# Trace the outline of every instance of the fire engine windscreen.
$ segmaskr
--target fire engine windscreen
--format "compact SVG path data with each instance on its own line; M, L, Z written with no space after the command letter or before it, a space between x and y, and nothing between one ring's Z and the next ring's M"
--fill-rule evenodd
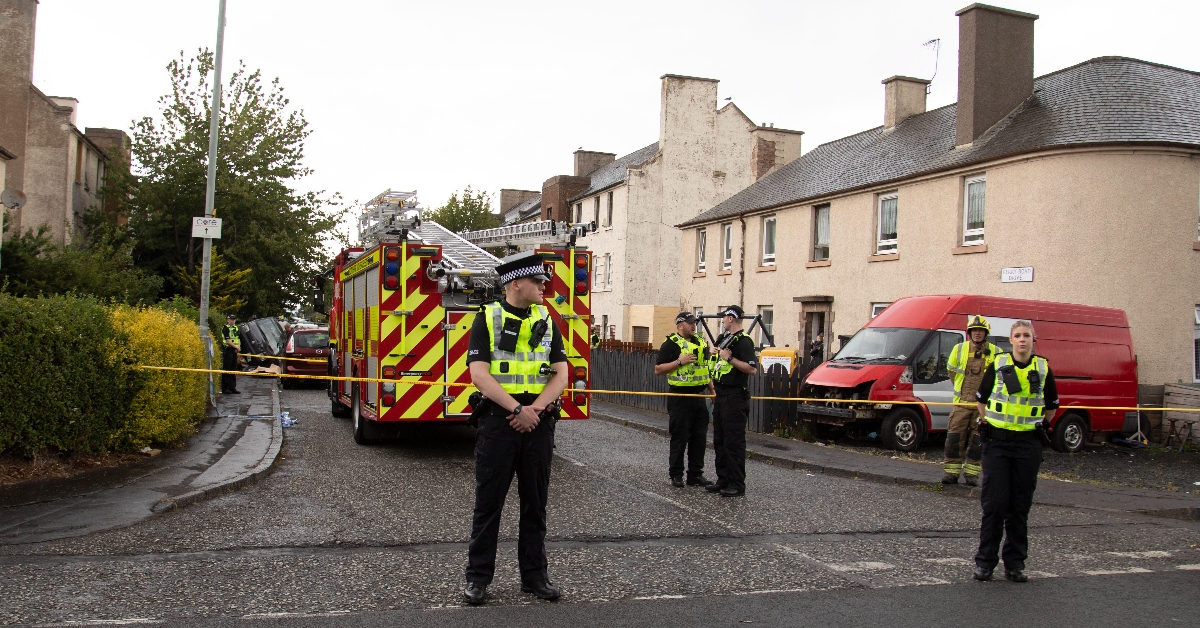
M931 333L929 330L901 328L863 328L838 352L832 361L856 363L871 362L902 363L911 356L927 335Z

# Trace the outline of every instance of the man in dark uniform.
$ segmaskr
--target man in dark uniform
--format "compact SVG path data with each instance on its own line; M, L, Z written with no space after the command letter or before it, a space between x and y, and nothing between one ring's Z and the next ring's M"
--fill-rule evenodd
M670 392L693 395L697 397L667 397L670 439L669 454L669 477L674 487L684 487L684 455L687 450L687 486L708 486L714 483L703 476L709 414L705 398L698 395L711 394L712 387L709 372L710 349L702 336L696 334L696 315L685 311L676 316L677 333L670 334L659 349L655 374L667 376Z
M976 580L990 580L996 565L1002 537L1004 541L1002 556L1007 580L1026 583L1025 563L1028 553L1028 517L1042 457L1043 440L1059 404L1055 381L1046 359L1033 353L1034 336L1031 322L1017 321L1010 330L1011 353L1000 354L985 371L976 395L979 413L984 419L981 423L982 452L981 529L973 576Z
M740 306L732 305L724 309L722 319L725 331L715 340L716 354L712 359L711 376L714 382L715 395L713 419L714 433L715 464L718 480L705 488L711 492L717 492L726 497L742 496L745 492L745 433L749 411L748 375L757 372L757 360L752 339L742 331L743 310Z
M222 370L229 371L239 371L238 354L240 350L240 341L236 319L232 313L226 316L226 324L222 331ZM229 394L241 394L236 388L236 375L230 373L221 375L221 392Z
M473 383L486 398L487 410L479 421L475 450L476 472L476 494L466 576L465 602L475 605L483 603L493 577L502 510L514 473L517 477L520 507L518 555L523 591L551 601L559 597L559 590L549 581L545 545L547 503L554 432L554 406L568 382L569 370L562 338L542 301L544 285L550 278L541 255L527 252L507 257L496 269L506 293L503 302L486 304L475 317L468 344L467 361Z

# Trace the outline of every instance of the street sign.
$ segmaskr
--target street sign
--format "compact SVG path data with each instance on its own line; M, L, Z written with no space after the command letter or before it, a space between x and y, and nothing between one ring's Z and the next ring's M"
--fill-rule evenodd
M1001 269L1001 283L1024 282L1033 282L1034 278L1034 267L1012 267Z
M218 218L193 217L192 237L197 238L202 238L221 239L222 219Z

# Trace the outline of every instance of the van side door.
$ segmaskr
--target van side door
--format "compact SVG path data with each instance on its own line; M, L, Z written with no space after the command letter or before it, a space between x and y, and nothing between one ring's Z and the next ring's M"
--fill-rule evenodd
M937 334L932 334L921 349L917 353L912 363L914 396L926 402L949 403L954 399L953 381L947 369L948 361L951 350L965 339L964 333L952 330L938 330ZM927 406L931 415L931 430L944 430L948 428L949 417L954 406L944 405Z

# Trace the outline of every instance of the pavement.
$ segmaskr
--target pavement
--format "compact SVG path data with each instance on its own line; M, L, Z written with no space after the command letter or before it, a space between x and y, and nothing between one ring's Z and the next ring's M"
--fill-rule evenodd
M240 395L218 395L217 408L220 417L205 419L184 447L164 452L139 463L81 474L70 478L33 481L0 488L0 545L44 542L129 526L162 512L173 510L253 483L273 467L281 451L284 433L279 421L280 401L275 379L243 376L239 381Z
M950 495L979 498L979 488L962 485L941 485L940 480L943 472L940 466L903 459L869 455L771 435L747 432L747 457L767 464L806 471L884 483L936 488ZM1040 479L1034 499L1034 503L1115 512L1127 512L1189 520L1200 520L1200 493L1186 493ZM591 408L591 417L669 437L667 414L596 401ZM710 425L708 445L711 449L712 434Z

